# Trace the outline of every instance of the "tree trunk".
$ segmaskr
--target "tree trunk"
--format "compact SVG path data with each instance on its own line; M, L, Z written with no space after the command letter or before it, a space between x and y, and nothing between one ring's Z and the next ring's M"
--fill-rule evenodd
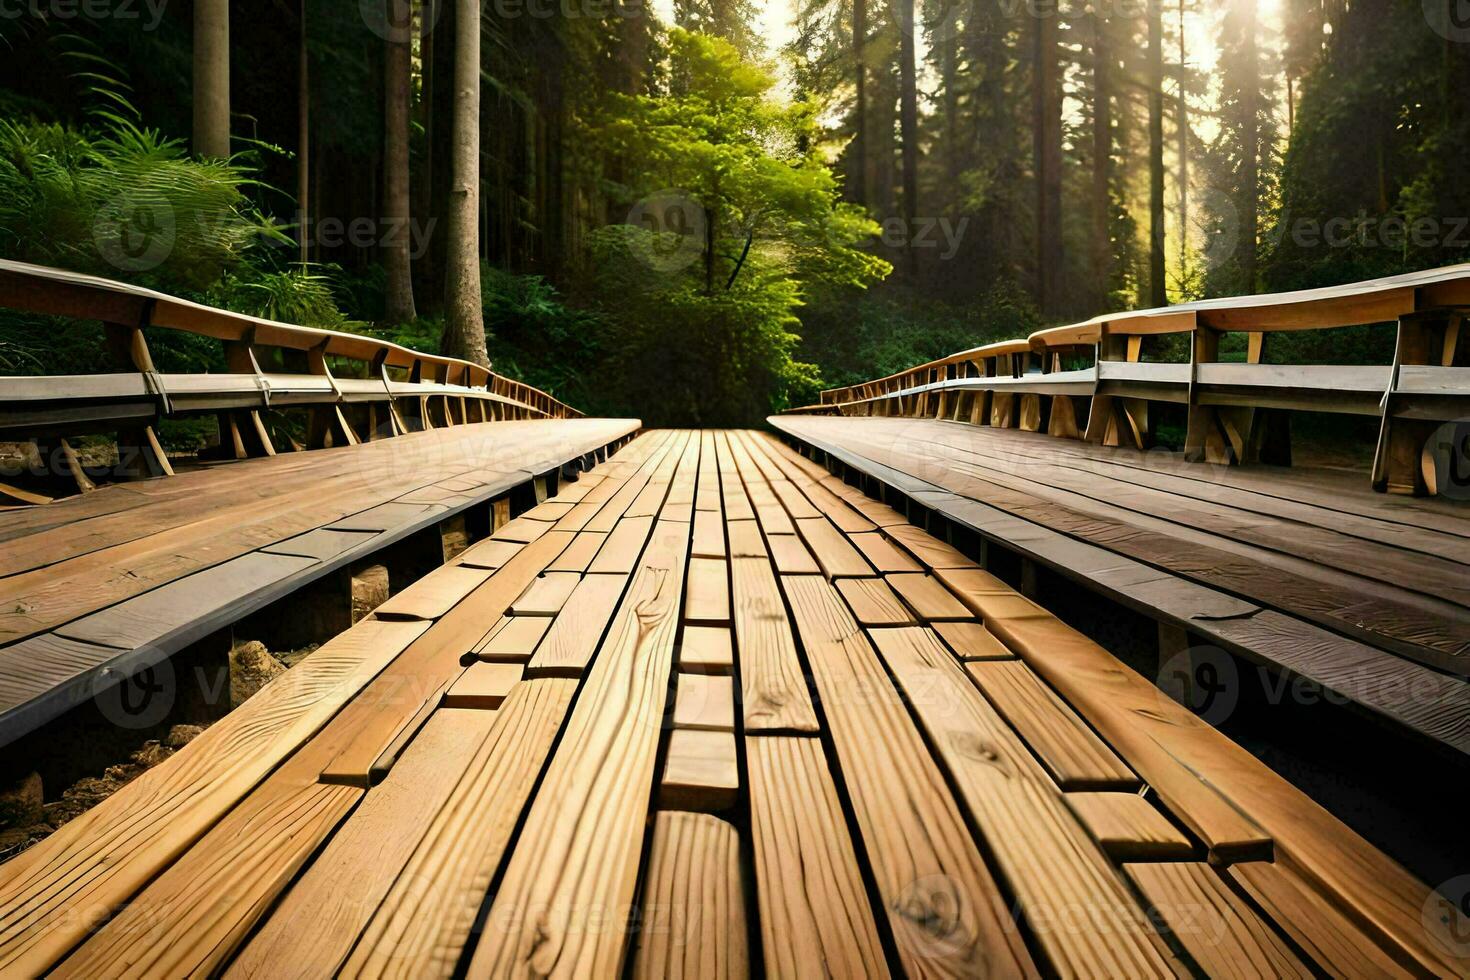
M905 226L905 264L911 278L917 275L917 252L911 242L917 225L917 158L918 122L914 33L915 29L914 0L899 0L900 14L900 129L902 169L902 213Z
M446 317L442 346L443 353L489 367L484 327L481 292L478 225L479 218L480 96L480 0L456 0L455 26L454 99L451 147L451 178L447 202Z
M953 31L948 31L940 43L941 94L943 109L943 157L946 177L951 191L959 187L959 179L962 168L959 132L959 114L960 86L958 78L958 42Z
M1243 93L1242 173L1243 203L1239 246L1244 293L1254 293L1256 288L1257 245L1259 213L1259 167L1260 121L1259 117L1260 77L1257 37L1257 0L1243 0L1243 29L1244 35L1243 56L1247 77Z
M1185 0L1179 0L1179 71L1177 116L1179 171L1178 191L1179 195L1179 224L1178 228L1180 269L1182 275L1187 270L1189 242L1189 141L1190 131L1186 83L1186 65L1187 61L1185 19Z
M299 9L300 24L298 50L298 86L297 201L299 258L303 267L310 261L309 251L311 230L309 217L310 189L310 99L307 19L307 0L300 0Z
M1092 267L1094 282L1094 310L1100 312L1107 306L1112 280L1112 251L1110 238L1112 135L1110 61L1112 56L1107 36L1106 16L1094 10L1092 14L1094 78L1093 107L1093 165L1091 195Z
M225 158L230 155L230 105L229 0L194 0L193 67L193 145L195 153L200 157Z
M416 318L411 273L409 221L411 217L409 161L409 121L412 83L411 40L413 21L411 0L386 0L387 25L384 64L384 147L382 221L383 264L386 276L384 317L386 322L396 324L408 322Z
M866 0L853 0L853 33L852 40L855 87L854 132L850 149L850 172L848 176L848 189L851 200L865 207L868 203L868 151L866 134L867 108L865 93L866 74L865 55L867 28Z
M1167 293L1165 275L1165 204L1164 200L1163 121L1162 0L1148 0L1148 81L1150 206L1149 299L1151 307L1167 306Z
M1061 313L1062 301L1061 293L1063 254L1061 211L1062 105L1058 53L1058 26L1059 8L1055 2L1042 7L1035 18L1033 90L1033 146L1037 188L1037 262L1038 302L1043 314Z

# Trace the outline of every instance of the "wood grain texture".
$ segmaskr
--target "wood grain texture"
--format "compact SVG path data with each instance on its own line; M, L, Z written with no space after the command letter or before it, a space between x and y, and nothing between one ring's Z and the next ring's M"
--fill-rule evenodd
M959 787L959 793L1016 896L1023 917L1036 922L1036 938L1058 975L1109 977L1170 977L1176 973L1123 883L1100 848L1088 836L1020 738L967 679L963 669L928 629L912 627L873 632L874 644L908 698L941 759Z
M524 545L520 542L491 539L487 539L473 544L454 559L455 564L473 568L495 569L502 566L519 552Z
M626 575L631 574L647 542L654 523L652 517L622 519L606 537L606 541L587 570L591 573L620 574Z
M1111 789L1126 792L1138 787L1139 779L1120 758L1088 728L1085 723L1044 684L1027 665L1017 660L967 662L965 668L990 701L1035 751L1059 786L1065 790Z
M734 584L734 629L738 644L742 693L741 706L745 731L816 732L819 728L783 600L769 561L764 558L738 558L731 561Z
M490 733L496 713L442 708L429 719L397 762L386 781L368 791L362 801L230 965L224 976L237 980L283 976L328 976L338 969L429 827L424 815L438 813Z
M879 573L900 572L921 572L921 566L906 552L900 549L880 533L875 530L851 535L850 539L858 548Z
M165 764L145 772L108 799L0 867L0 972L34 976L44 971L86 935L88 923L122 905L201 836L293 750L303 743L383 668L425 631L427 623L367 620L323 646L180 751Z
M433 815L413 853L372 916L338 976L448 977L454 972L480 910L481 903L509 843L511 835L566 716L576 684L565 679L539 679L520 683L496 715L491 730L442 807Z
M736 980L750 976L746 915L746 897L742 877L739 834L732 825L715 817L685 812L662 812L657 815L643 883L638 933L631 974L638 980Z
M678 655L678 665L681 672L731 675L733 666L733 646L731 629L722 626L712 627L690 625L685 627Z
M1072 792L1065 794L1064 800L1090 835L1114 861L1147 861L1188 859L1194 851L1191 841L1145 798L1133 793Z
M585 573L605 542L606 535L598 532L580 532L564 552L548 568L548 572L570 572Z
M820 742L812 738L764 736L746 739L752 841L765 971L770 977L886 977L889 973L852 841L841 808L838 793Z
M582 579L531 658L527 666L528 676L580 676L595 653L599 642L622 596L629 578L624 574L589 574Z
M1312 972L1253 910L1227 886L1216 870L1203 863L1125 864L1125 870L1149 902L1150 914L1171 932L1207 975L1214 977L1252 977L1311 978Z
M779 574L818 574L820 569L811 553L799 537L795 535L774 535L769 540L770 555Z
M623 959L625 937L621 930L589 927L589 916L632 907L646 815L682 597L689 525L673 523L658 526L581 691L561 745L543 781L490 912L487 927L469 968L469 976L611 974Z
M463 673L463 661L488 631L508 610L510 604L571 541L571 533L549 532L528 546L483 584L438 620L357 697L343 708L343 713L361 726L356 739L322 770L322 780L366 787L372 784L374 767L390 745L401 739L406 728L423 719L425 708L438 699L447 684Z
M1284 864L1266 862L1242 862L1230 866L1228 874L1270 919L1278 925L1321 968L1336 977L1365 978L1407 978L1418 973L1413 961L1397 962L1335 905Z
M472 664L455 680L448 687L442 701L444 708L473 709L494 709L499 707L517 683L521 680L524 668L520 664L479 662Z
M686 673L678 676L673 724L678 728L731 732L735 731L735 706L732 679L726 676Z
M962 660L1002 660L1013 659L1015 655L980 623L969 621L950 621L931 624L934 630Z
M546 617L522 617L506 616L501 619L487 636L474 647L473 651L481 660L489 662L513 662L522 663L529 660L553 621Z
M382 618L437 619L490 578L491 570L449 564L434 570L407 589L391 597L375 609L375 615Z
M733 806L737 798L739 787L737 752L734 734L730 732L676 728L670 735L658 795L659 804L662 808L710 812L721 812Z
M513 615L522 616L534 615L553 616L560 612L570 596L582 580L582 576L574 572L548 572L536 578L510 606L510 611Z
M968 608L953 595L937 577L921 573L886 574L885 580L904 600L924 622L972 618Z
M811 550L824 575L829 578L871 576L875 574L871 566L841 532L826 517L796 521L800 535Z
M1033 974L1036 970L1014 924L1003 918L1005 905L938 768L870 644L833 587L822 576L791 576L781 579L807 654L872 870L904 968L913 976L969 975L1012 976Z
M906 626L916 622L914 615L882 577L854 579L840 579L835 583L857 622L866 627Z
M730 572L729 563L721 559L690 558L685 595L684 617L686 621L704 623L729 623L731 616L731 607L729 578Z

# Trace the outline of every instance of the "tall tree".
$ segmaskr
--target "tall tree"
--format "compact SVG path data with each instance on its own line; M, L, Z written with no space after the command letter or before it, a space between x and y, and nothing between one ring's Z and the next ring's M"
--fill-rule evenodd
M1106 14L1094 7L1090 15L1093 37L1093 121L1092 176L1090 200L1091 238L1091 263L1094 289L1093 296L1094 309L1099 312L1107 305L1113 277L1113 266L1110 236L1112 179L1111 46L1108 40L1108 22Z
M300 0L299 7L297 102L298 120L297 145L297 204L299 259L303 267L309 262L310 232L309 206L310 202L310 107L309 58L307 24L307 0Z
M457 0L455 21L454 96L450 163L452 171L447 202L447 239L445 321L442 352L489 367L482 308L479 243L480 83L480 51L481 13L479 0Z
M230 101L229 0L195 0L194 8L193 63L193 149L201 157L225 158L230 155Z
M851 162L846 187L849 199L865 208L868 203L868 166L866 80L867 0L853 0L852 29L852 49L854 69L855 100L853 114L853 135L849 150Z
M1062 282L1064 250L1062 232L1061 197L1062 175L1062 93L1058 46L1060 7L1056 0L1039 5L1033 32L1033 149L1037 196L1037 263L1038 305L1044 314L1062 313Z
M386 0L386 19L384 69L384 145L382 221L383 264L386 277L384 318L388 323L406 323L416 318L412 283L409 224L411 213L409 162L409 120L411 107L413 10L412 0Z
M1149 259L1149 303L1156 308L1167 305L1165 274L1165 234L1163 102L1163 59L1162 0L1148 0L1148 66L1147 77L1148 95L1150 240Z
M1189 246L1189 158L1190 129L1187 84L1188 80L1185 17L1186 0L1178 0L1178 82L1176 116L1178 167L1179 220L1178 227L1178 246L1181 277L1187 273Z
M1256 288L1260 193L1261 94L1257 31L1257 0L1239 0L1241 20L1241 51L1240 66L1245 76L1241 88L1242 151L1241 162L1241 226L1239 247L1242 289L1247 293L1254 292Z
M912 245L912 238L916 234L918 187L917 171L918 151L918 118L917 99L914 0L898 0L900 23L900 128L902 179L902 215L905 226L905 265L910 277L916 275L918 254Z

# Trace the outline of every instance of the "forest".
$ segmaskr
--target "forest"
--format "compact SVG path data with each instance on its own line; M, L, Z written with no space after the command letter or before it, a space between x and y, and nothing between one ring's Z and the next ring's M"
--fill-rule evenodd
M109 276L260 316L372 334L493 365L593 414L641 416L648 424L744 425L839 386L1050 323L1204 297L1329 285L1470 259L1470 29L1453 0L667 0L115 0L2 0L0 25L0 256ZM0 312L0 370L27 375L87 371L101 362L100 328ZM1285 340L1276 356L1342 363L1391 357L1392 336L1350 329ZM182 335L155 343L163 370L210 370L215 353Z

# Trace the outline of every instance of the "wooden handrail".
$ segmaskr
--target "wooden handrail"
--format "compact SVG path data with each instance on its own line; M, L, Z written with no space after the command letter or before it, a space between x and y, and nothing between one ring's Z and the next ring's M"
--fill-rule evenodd
M1143 448L1149 444L1148 402L1177 402L1188 406L1187 455L1212 462L1289 461L1289 439L1280 409L1378 415L1382 421L1374 468L1375 487L1406 493L1435 492L1435 465L1425 447L1443 422L1458 422L1470 415L1470 341L1462 341L1461 323L1470 306L1470 263L1335 287L1200 301L1163 308L1122 312L1035 331L1026 338L969 349L878 379L822 392L819 404L794 408L791 412L946 418ZM1331 328L1397 322L1396 356L1393 365L1345 366L1288 366L1264 363L1265 337L1271 333ZM1170 334L1189 335L1189 361L1167 364L1143 360L1146 338ZM1219 363L1219 336L1228 331L1248 334L1246 364ZM1091 357L1091 367L1063 371L1062 355Z
M276 453L260 410L285 406L307 408L310 447L351 444L422 428L510 418L575 418L580 413L540 390L464 360L415 351L388 341L340 331L295 325L223 310L114 280L0 259L0 306L26 312L102 321L119 374L0 378L0 438L31 439L60 449L79 488L91 487L65 440L70 435L119 432L119 456L136 460L136 466L118 476L167 475L173 471L154 430L159 419L205 413L219 415L223 452L239 457ZM227 367L221 374L166 374L158 372L148 348L147 333L157 329L175 330L222 341ZM362 377L335 377L327 358L363 362ZM256 352L277 349L284 369L263 366ZM0 484L0 495L28 501L35 496Z

